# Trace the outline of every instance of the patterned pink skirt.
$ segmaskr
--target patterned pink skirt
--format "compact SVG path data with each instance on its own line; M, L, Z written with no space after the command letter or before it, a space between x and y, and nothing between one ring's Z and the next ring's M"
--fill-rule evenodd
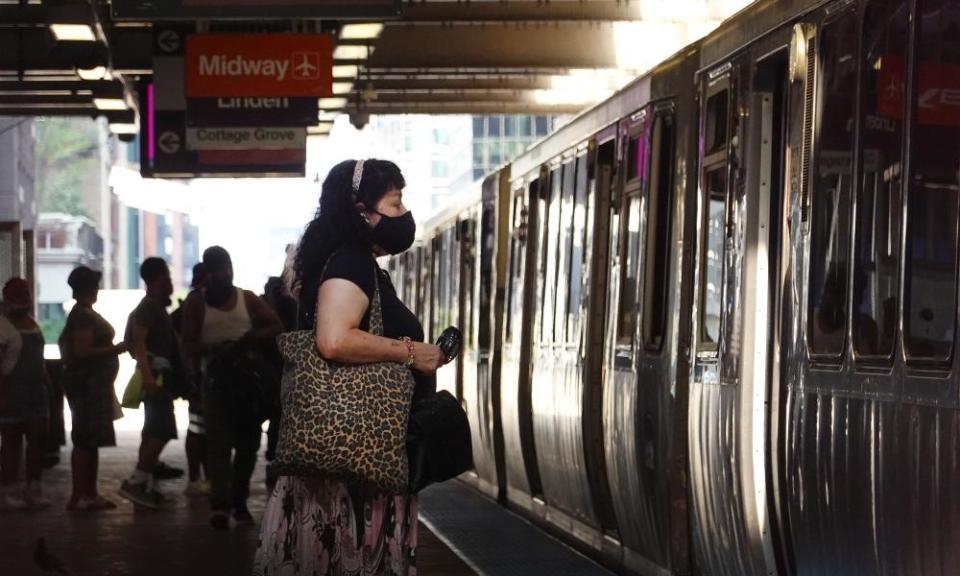
M269 499L262 523L254 567L254 576L415 576L418 515L416 496L387 494L368 487L353 486L333 479L313 479L285 476L279 479Z

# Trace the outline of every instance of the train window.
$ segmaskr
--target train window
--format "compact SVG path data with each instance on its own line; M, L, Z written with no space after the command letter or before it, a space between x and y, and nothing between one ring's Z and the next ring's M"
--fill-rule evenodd
M703 278L701 300L701 348L716 350L719 341L721 312L721 304L724 255L727 176L727 164L722 164L706 172L704 182L706 187L705 244L702 260L702 272Z
M849 214L852 188L857 54L857 20L854 12L850 11L836 19L823 25L820 37L820 103L813 171L811 218L811 246L809 280L808 345L812 354L839 358L844 348L847 320L847 292L849 236Z
M557 288L555 326L555 341L559 342L563 340L568 311L570 284L570 274L571 247L574 207L575 170L576 166L572 160L563 164L563 173L562 192L559 211L560 215L560 220L557 228L559 235L557 246L557 264L555 284Z
M475 222L472 217L460 222L460 241L461 249L460 276L462 283L462 287L458 287L457 295L462 299L463 316L460 327L466 339L466 343L471 346L475 346L476 340L474 327L475 321L475 243L474 232Z
M517 289L521 264L520 260L520 253L523 249L523 241L521 237L520 211L522 207L522 201L519 195L523 189L514 192L513 204L511 212L509 237L508 266L507 287L505 303L506 307L505 322L505 340L510 343L513 339L512 330L512 317L519 310L516 306L516 298L515 293Z
M729 90L721 90L708 98L706 106L706 122L705 127L704 152L708 155L725 149L728 138Z
M492 348L493 342L491 337L492 331L491 325L493 298L493 265L494 243L496 239L495 220L495 208L489 204L484 204L481 214L479 238L475 238L474 258L479 258L479 280L478 293L479 315L477 320L478 346L485 350Z
M641 149L641 138L642 134L637 134L629 137L627 148L626 165L626 177L627 181L636 180L640 175Z
M916 58L919 68L919 87L910 91L918 97L913 103L911 174L909 181L905 266L904 348L908 358L945 362L951 360L955 335L958 223L958 195L960 191L960 175L957 152L960 148L960 115L956 106L956 79L960 73L960 39L956 36L960 23L960 0L925 0L920 3L919 31Z
M655 116L652 130L648 193L648 210L646 228L646 263L644 286L643 343L648 350L660 350L663 340L667 315L669 282L669 258L671 251L671 204L673 184L674 130L672 113L663 113Z
M902 178L901 174L903 99L901 90L896 89L897 69L901 78L907 43L908 8L906 0L874 0L867 5L864 20L864 63L860 89L861 103L861 129L855 253L856 259L853 280L853 346L858 355L865 358L890 358L895 342L899 261Z
M619 344L628 345L632 344L636 328L638 281L640 257L641 199L640 194L634 194L626 197L625 226L621 244L623 251L621 255L621 279L617 334L617 340Z
M576 342L579 336L580 328L579 324L583 289L583 273L586 266L584 259L584 249L586 241L587 199L588 180L587 175L587 155L582 155L577 160L573 223L573 232L571 244L571 255L569 281L569 295L567 325L567 341Z
M556 274L556 245L555 241L557 227L559 219L559 200L561 188L561 171L559 167L550 171L550 182L545 203L541 203L542 208L543 233L541 237L541 277L542 281L541 302L541 342L551 342L553 337L554 318L556 287L554 283Z

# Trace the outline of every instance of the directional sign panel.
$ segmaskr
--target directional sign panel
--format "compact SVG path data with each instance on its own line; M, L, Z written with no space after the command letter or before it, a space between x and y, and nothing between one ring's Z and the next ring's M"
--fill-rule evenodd
M333 39L327 34L210 34L188 36L186 47L186 92L188 97L322 97L332 95Z
M149 85L143 87L141 99L141 109L144 113L146 130L141 139L141 174L146 177L188 178L202 176L302 176L305 170L306 152L305 144L306 136L304 127L252 128L187 128L186 111L156 110ZM255 149L261 145L270 145L270 149ZM191 144L201 149L191 149Z
M187 148L190 150L287 150L306 149L306 127L202 127L200 128L186 128Z
M273 0L266 2L258 0L111 0L114 20L163 20L194 19L199 17L216 19L285 18L364 19L375 18L395 18L401 14L401 0Z
M319 110L317 98L288 98L274 97L270 98L248 97L224 97L220 98L195 98L187 101L187 123L191 126L269 126L302 127L316 124Z

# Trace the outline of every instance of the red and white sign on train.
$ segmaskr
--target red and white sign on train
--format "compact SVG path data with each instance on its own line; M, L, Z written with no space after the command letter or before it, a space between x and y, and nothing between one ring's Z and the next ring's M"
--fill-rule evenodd
M332 62L333 42L331 36L319 34L212 34L188 36L186 47L186 97L322 97L332 95Z

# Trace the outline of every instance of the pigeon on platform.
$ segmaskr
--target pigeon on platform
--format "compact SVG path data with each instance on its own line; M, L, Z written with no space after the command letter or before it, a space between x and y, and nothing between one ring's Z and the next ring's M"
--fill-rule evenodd
M48 550L44 538L39 537L34 552L34 563L46 574L56 574L65 575L70 574L63 566L62 562Z

